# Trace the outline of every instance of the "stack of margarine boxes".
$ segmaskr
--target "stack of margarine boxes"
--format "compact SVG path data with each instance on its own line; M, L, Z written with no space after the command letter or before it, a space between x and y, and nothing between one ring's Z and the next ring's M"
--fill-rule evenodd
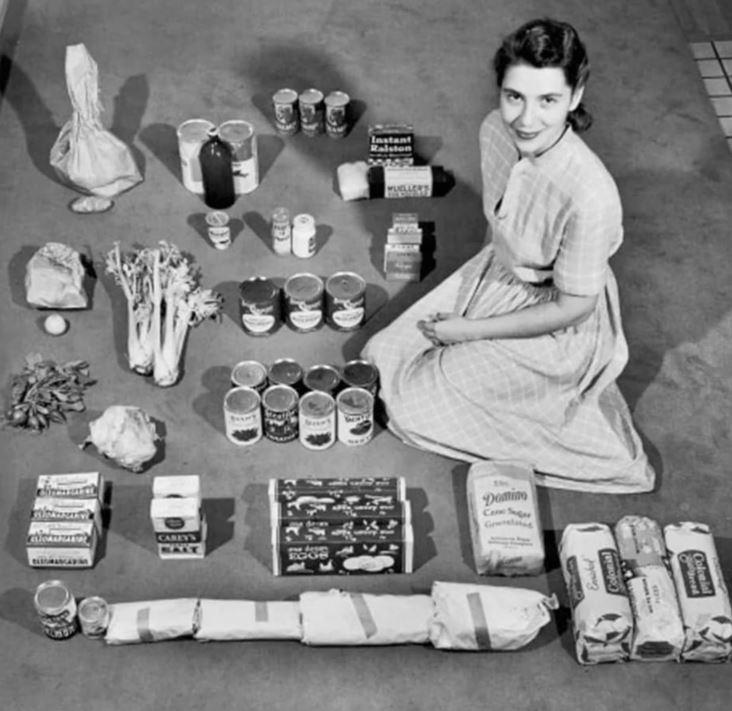
M150 507L150 515L156 539L158 554L161 559L197 559L205 556L207 526L202 504L200 481L199 475L181 475L179 476L158 476L153 478L153 496Z
M102 505L104 493L104 480L99 472L40 475L37 480L35 494L26 541L27 559L31 567L86 568L94 565L98 542L102 534Z

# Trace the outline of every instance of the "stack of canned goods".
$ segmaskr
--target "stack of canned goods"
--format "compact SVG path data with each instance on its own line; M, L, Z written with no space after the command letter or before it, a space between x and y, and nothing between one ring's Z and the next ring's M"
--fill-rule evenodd
M314 365L305 370L294 359L280 358L267 367L257 360L242 361L233 367L231 377L232 387L224 397L224 409L226 437L237 445L251 445L264 437L276 442L287 442L298 439L303 446L312 450L325 450L337 441L350 446L364 445L372 439L374 427L374 404L378 386L378 372L375 366L364 360L349 361L341 368L325 364Z
M85 597L77 606L75 598L66 584L59 580L51 580L42 583L37 587L34 597L34 603L44 633L52 639L60 640L67 639L75 634L80 627L85 636L96 639L102 638L106 632L109 620L109 606L102 597Z
M319 89L309 88L299 94L294 89L284 88L276 91L272 98L274 110L275 126L278 132L283 135L292 135L301 130L304 135L312 137L325 133L332 138L341 138L347 134L349 125L349 115L350 96L342 91L334 91L325 96Z

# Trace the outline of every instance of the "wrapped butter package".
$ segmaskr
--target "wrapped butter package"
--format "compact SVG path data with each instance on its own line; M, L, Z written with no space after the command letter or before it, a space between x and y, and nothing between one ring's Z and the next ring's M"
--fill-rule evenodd
M685 639L681 657L684 661L721 662L729 660L732 655L732 610L713 536L708 526L702 523L682 522L664 526L664 537L681 610L685 633Z
M530 589L442 582L436 581L432 587L432 597L434 612L429 634L430 640L435 648L444 649L481 651L500 650L516 650L531 642L551 619L550 611L559 607L556 595L548 596Z
M579 663L584 664L624 661L629 658L633 626L633 616L620 565L618 552L610 526L598 523L568 524L563 532L559 548L561 567L571 607L576 656Z
M326 592L303 592L300 596L300 609L303 629L302 640L304 644L316 646L329 645L373 645L426 644L429 640L429 627L433 609L431 597L427 595L397 595L350 593L334 589Z
M299 603L294 601L273 601L225 600L201 599L197 613L195 639L203 641L266 640L300 640L302 635Z
M622 518L616 523L614 531L622 568L634 617L635 628L631 645L630 659L641 661L660 661L679 660L685 639L684 629L674 583L667 565L667 553L660 527L654 520L641 516L630 515Z
M106 643L112 645L132 644L168 640L183 637L191 637L194 633L194 625L198 603L197 598L182 598L177 599L110 604L110 619L105 638Z
M473 552L477 572L481 574L513 576L518 575L537 575L543 570L545 553L533 471L530 466L519 462L479 461L470 466L467 482L467 495Z

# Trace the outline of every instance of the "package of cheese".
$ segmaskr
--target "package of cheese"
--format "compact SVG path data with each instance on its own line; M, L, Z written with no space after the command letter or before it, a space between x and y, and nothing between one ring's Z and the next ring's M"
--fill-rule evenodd
M707 524L693 522L681 522L664 526L664 535L685 629L685 640L681 656L684 661L721 662L729 660L732 654L732 610L713 536Z
M110 604L110 619L105 638L107 644L114 645L131 644L166 640L184 637L191 637L194 633L194 625L198 603L197 597L176 599Z
M543 570L545 553L533 471L528 464L510 461L479 461L470 466L467 482L467 495L473 552L477 572L481 574L513 576L518 575L537 575Z
M266 601L201 599L197 612L194 638L201 641L264 640L287 639L300 640L302 635L299 604L297 601Z

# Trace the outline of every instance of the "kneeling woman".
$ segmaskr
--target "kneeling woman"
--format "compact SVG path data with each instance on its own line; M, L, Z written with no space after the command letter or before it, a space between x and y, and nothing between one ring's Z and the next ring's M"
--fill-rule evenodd
M390 428L409 444L468 461L483 459L519 459L534 465L539 485L599 492L640 492L652 490L654 478L625 402L615 382L627 361L627 346L622 332L616 281L607 261L622 242L622 213L617 187L602 163L578 135L592 121L580 103L590 68L584 47L572 26L547 19L529 22L504 40L493 61L500 93L500 107L485 118L480 130L484 211L493 237L487 247L368 342L362 354L378 366Z

